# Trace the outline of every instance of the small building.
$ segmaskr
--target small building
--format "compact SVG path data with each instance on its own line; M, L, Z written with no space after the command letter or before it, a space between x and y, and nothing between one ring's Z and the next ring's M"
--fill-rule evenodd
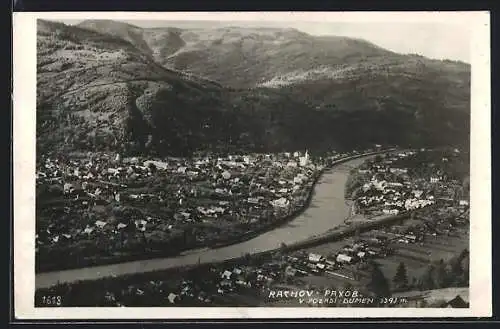
M325 261L327 265L332 266L334 266L336 264L334 260L331 260L329 259Z
M146 227L147 221L143 220L135 220L135 225L138 230L143 232L146 231Z
M412 193L416 198L420 198L422 196L423 192L422 190L413 190Z
M316 263L316 267L321 270L324 270L326 266L326 265L322 263L318 263L317 265Z
M232 272L231 272L227 270L226 270L222 273L221 278L228 280L230 280L232 275Z
M462 206L468 206L469 204L470 203L466 200L459 200L459 205Z
M231 178L231 173L229 171L225 171L222 173L222 177L227 180Z
M108 222L104 222L99 220L95 222L95 226L101 229L104 228L105 225L106 227L107 223Z
M287 207L289 205L289 201L285 198L280 198L269 202L275 207L282 208L284 207Z
M87 234L91 234L94 230L94 229L93 227L89 227L87 226L84 230L83 232Z
M297 269L293 268L292 266L288 266L285 270L285 274L292 277L296 275L297 273Z
M362 251L361 251L357 253L357 255L360 259L364 259L366 255L366 253Z
M73 184L69 183L65 183L63 187L64 194L65 193L71 193L74 189L74 188Z
M174 304L177 299L178 299L178 295L174 294L175 293L170 293L167 298L171 304Z
M344 254L338 254L336 260L336 262L341 263L346 263L348 264L352 262L352 257Z
M316 263L321 262L319 261L323 260L323 256L318 254L310 253L308 256L308 258L309 262Z
M168 164L165 162L149 160L147 162L146 160L143 164L144 167L149 168L150 166L154 166L155 168L164 170L168 169Z
M404 238L406 239L410 242L415 242L417 241L417 237L415 235L411 234L407 235L405 235Z
M459 295L456 296L456 297L449 301L439 306L442 308L467 308L469 307L469 303L468 303Z

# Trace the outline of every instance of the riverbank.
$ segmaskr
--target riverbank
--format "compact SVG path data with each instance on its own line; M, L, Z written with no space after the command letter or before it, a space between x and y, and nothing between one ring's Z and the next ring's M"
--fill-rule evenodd
M251 231L232 237L222 242L204 243L197 243L187 247L174 250L168 247L155 250L148 250L144 253L135 253L129 252L117 255L100 255L93 258L74 258L74 262L56 263L45 262L41 264L37 262L36 273L42 273L46 272L81 268L86 267L115 264L123 262L152 259L162 257L174 257L178 256L199 250L212 249L217 249L247 241L263 233L280 227L286 224L304 212L310 204L314 193L314 189L317 182L323 174L323 170L318 172L312 177L312 181L307 188L307 197L304 204L292 210L290 214L281 217L271 222L263 224Z
M112 285L126 286L134 283L138 281L149 281L162 280L166 277L177 276L187 272L203 273L213 266L219 266L232 267L241 265L241 262L251 259L255 261L260 262L272 259L273 255L278 251L285 253L308 248L344 239L354 235L357 231L364 232L388 225L409 217L410 213L406 213L395 216L388 216L374 220L373 222L368 222L363 225L359 226L344 227L337 231L310 240L284 246L277 249L268 250L250 255L243 255L218 261L208 262L199 262L186 265L138 273L129 273L122 275L111 275L92 280L79 280L71 282L77 285L84 292L86 288L93 289L97 285L105 286ZM57 284L42 286L37 283L37 295L42 295L50 292L67 289L66 282L56 283Z
M275 229L266 232L246 241L228 246L167 258L159 258L127 262L117 264L89 267L77 269L37 273L36 278L36 288L49 287L60 282L73 282L83 280L94 280L109 276L118 276L162 270L206 263L215 263L226 260L240 258L246 255L253 255L279 249L283 244L290 245L317 237L342 224L348 213L348 208L345 203L344 194L344 188L349 172L343 167L337 167L330 170L325 168L324 174L319 177L312 196L309 207L305 207L299 215ZM347 161L349 166L356 166L362 163L364 159L373 154L364 154L336 161L333 166Z
M217 249L248 241L262 234L271 230L276 229L285 225L302 214L310 205L313 197L316 184L321 178L323 174L337 165L356 158L368 156L386 151L357 155L337 160L331 166L326 167L314 174L311 185L307 187L307 197L303 205L293 209L291 213L268 223L263 224L251 231L231 237L224 241L217 241L210 243L196 243L185 248L179 248L175 250L168 246L154 250L148 250L140 252L130 252L113 255L99 255L94 257L82 258L74 257L71 261L65 261L64 263L47 261L41 262L36 262L35 272L40 273L89 267L116 264L126 262L159 258L166 257L175 257L191 251L204 248Z

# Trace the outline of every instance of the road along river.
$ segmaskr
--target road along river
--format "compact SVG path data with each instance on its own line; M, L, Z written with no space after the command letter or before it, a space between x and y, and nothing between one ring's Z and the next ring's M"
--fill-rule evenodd
M314 194L308 208L294 219L279 227L246 241L216 249L199 250L173 257L134 261L108 265L41 273L36 273L35 285L36 289L49 287L61 283L67 283L85 280L93 280L106 277L149 272L153 271L202 263L218 262L239 257L247 253L253 254L276 249L280 247L282 243L289 245L318 236L335 227L341 225L349 214L350 208L344 198L344 188L351 169L358 166L373 155L368 155L343 162L325 171L314 187Z

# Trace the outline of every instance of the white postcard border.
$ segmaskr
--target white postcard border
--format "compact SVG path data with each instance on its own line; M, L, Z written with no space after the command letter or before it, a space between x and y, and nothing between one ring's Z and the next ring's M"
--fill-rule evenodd
M13 40L14 102L13 116L14 216L14 306L16 319L204 319L305 318L372 318L383 317L394 318L407 317L416 318L439 317L490 317L492 311L491 280L491 193L490 72L490 21L488 12L285 12L266 13L262 12L181 13L83 12L50 12L32 13L26 12L13 14ZM36 82L36 18L51 19L98 19L187 20L307 21L364 22L449 22L469 25L472 32L471 41L471 210L470 255L471 259L470 292L470 309L364 308L243 308L239 307L217 308L34 308L35 275L34 270L35 202Z

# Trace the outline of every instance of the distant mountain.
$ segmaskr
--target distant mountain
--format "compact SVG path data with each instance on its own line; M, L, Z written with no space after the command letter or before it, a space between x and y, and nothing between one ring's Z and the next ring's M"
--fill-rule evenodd
M394 99L394 103L405 105L423 101L422 107L427 109L429 98L436 106L468 113L470 93L470 65L460 62L432 60L417 55L402 55L386 50L366 41L352 38L331 36L312 36L294 29L219 27L218 28L190 29L168 28L142 29L142 39L129 39L141 49L147 44L156 61L166 67L187 72L216 81L229 88L252 88L257 87L286 88L301 101L306 101L316 107L335 107L341 110L376 109L385 108L388 98ZM83 21L80 26L91 27L104 33L120 23L108 21L109 27L101 27L90 21ZM137 32L139 28L121 28L122 34L130 35ZM412 108L413 112L418 116L418 109Z
M396 54L362 40L339 37L314 37L293 29L247 28L181 29L172 27L147 29L115 21L91 20L72 26L44 21L38 22L38 89L39 145L91 150L97 147L141 152L178 153L183 150L224 149L278 150L308 147L312 149L350 148L375 143L425 145L448 144L467 144L469 127L470 66L460 62L430 60L422 57Z
M106 33L118 30L114 35L121 35L139 48L153 54L157 62L169 67L187 71L219 82L229 87L245 88L263 84L271 86L275 82L290 83L324 77L335 79L348 78L368 70L386 73L394 67L396 73L407 70L409 74L415 74L424 68L438 70L454 75L453 79L465 80L470 70L469 64L448 61L444 64L440 61L434 61L418 56L401 55L384 49L364 40L337 36L312 36L294 29L223 27L198 29L194 28L186 29L168 27L143 29L120 22L87 20L82 22L79 26Z

